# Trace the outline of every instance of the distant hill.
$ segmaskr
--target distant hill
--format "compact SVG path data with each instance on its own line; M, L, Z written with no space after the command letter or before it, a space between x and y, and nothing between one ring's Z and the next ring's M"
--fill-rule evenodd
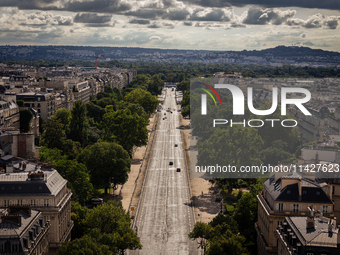
M87 46L23 46L13 46L5 45L0 47L0 60L47 60L60 60L64 61L77 60L89 60L94 61L94 57L91 55L98 55L103 54L104 58L97 60L101 61L107 58L121 60L131 60L135 58L142 58L151 54L157 53L162 54L168 54L167 58L171 57L171 55L176 55L181 58L186 58L191 59L196 58L201 58L200 53L208 53L208 58L214 58L219 57L218 54L229 53L232 55L236 55L265 57L272 56L276 58L284 58L291 59L293 58L298 61L308 61L312 59L326 62L330 60L338 62L340 57L340 53L318 49L312 49L308 47L292 46L279 46L262 50L225 51L186 50L148 48L128 47L109 47ZM231 56L235 58L236 56Z
M310 56L314 56L312 57L319 56L340 56L339 52L326 51L321 49L312 49L308 47L294 46L278 46L274 48L270 48L258 51L255 50L251 51L244 50L242 51L238 51L238 53L251 56L262 56L265 54L271 54L277 57L289 57Z

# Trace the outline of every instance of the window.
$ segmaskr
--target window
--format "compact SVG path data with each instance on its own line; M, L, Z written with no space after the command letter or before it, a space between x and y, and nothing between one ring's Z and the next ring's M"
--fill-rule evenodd
M18 244L12 244L12 252L19 252L19 249Z
M49 199L44 199L44 206L47 207L49 206Z
M294 212L298 212L299 210L299 205L297 204L293 204L292 207L292 211Z
M8 207L9 205L9 200L4 200L4 207Z
M316 191L316 195L320 195L320 194L319 190L317 193Z
M31 199L30 205L33 207L37 205L36 204L35 199Z
M325 213L330 213L329 206L322 206L322 211L325 215Z
M283 211L283 203L279 203L278 205L278 209L279 211Z
M281 221L277 221L277 227L278 229L280 225L281 227L283 222Z
M287 194L291 194L291 191L289 190L287 190Z
M37 105L37 107L41 107L39 102Z
M315 254L311 252L307 252L307 255L313 255Z
M32 108L36 107L35 106L34 102L33 104L32 102Z
M303 191L303 195L306 195L307 193L307 191Z

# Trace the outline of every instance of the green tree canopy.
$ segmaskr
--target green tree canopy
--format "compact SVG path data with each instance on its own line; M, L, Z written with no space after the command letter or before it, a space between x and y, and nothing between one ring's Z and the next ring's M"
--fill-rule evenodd
M96 239L88 235L84 235L83 237L72 240L73 241L63 243L59 250L58 251L58 255L111 255L115 254L111 251L109 246L98 243Z
M98 142L94 144L87 146L78 156L78 161L84 163L90 172L92 182L95 187L99 188L103 187L106 189L108 188L111 181L116 184L123 184L127 181L130 170L130 166L131 162L129 155L119 144L106 142Z
M88 128L89 126L87 118L87 110L85 104L80 100L79 100L74 103L73 108L71 112L70 131L70 133L69 138L73 140L74 141L78 141L83 146L84 146L87 140L88 133Z
M30 131L31 127L31 122L33 118L33 116L32 112L28 109L20 109L20 131L26 133Z
M60 119L56 119L56 118L52 116L52 117L46 120L45 126L45 130L41 137L41 145L45 146L49 148L56 148L63 151L64 147L64 143L66 139L66 135L64 129L64 125L62 124Z
M125 212L123 208L121 203L114 201L110 201L102 205L96 207L88 212L84 221L86 226L90 229L96 229L98 230L95 235L99 236L100 243L108 244L111 248L116 248L119 253L123 255L125 250L128 249L133 250L137 249L141 249L142 247L136 233L130 228L130 218L129 214Z
M71 111L65 108L60 108L62 109L58 109L53 115L56 119L59 119L64 126L65 127L69 125L71 116Z
M87 169L85 165L75 161L67 160L59 160L54 164L54 168L66 179L67 179L71 186L72 192L76 201L83 205L89 200L91 193L93 189L92 183L90 181L90 176Z
M134 103L141 105L144 108L145 112L149 115L153 113L156 109L159 103L159 101L156 96L153 95L149 92L142 89L135 89L125 96L125 99L127 102Z
M103 133L103 140L111 142L114 141L123 146L123 147L131 156L133 146L142 146L147 144L148 138L147 125L148 123L146 119L136 113L132 114L128 108L123 110L113 111L109 112L104 115L102 123Z
M86 102L87 115L89 118L93 118L95 122L100 123L104 114L106 113L106 110L101 107L97 105L92 102L88 102L87 104Z

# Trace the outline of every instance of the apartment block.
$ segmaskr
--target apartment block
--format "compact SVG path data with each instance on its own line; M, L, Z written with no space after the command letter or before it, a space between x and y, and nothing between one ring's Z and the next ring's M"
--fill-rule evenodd
M38 164L18 158L7 159L3 172L0 172L0 208L7 208L14 205L25 206L29 206L33 209L41 212L45 222L50 222L50 233L48 237L49 247L49 253L53 255L63 242L69 241L71 237L71 230L73 227L73 222L71 219L71 198L72 194L71 190L67 188L67 181L49 164L38 163Z
M282 225L277 229L278 237L278 255L338 255L340 246L340 233L335 220L324 217L322 214L316 214L312 208L310 208L308 217L286 217Z
M265 255L271 255L278 254L277 246L278 242L278 235L276 230L280 226L287 216L307 216L309 207L312 206L315 211L320 210L326 217L334 217L333 211L332 190L331 186L324 184L326 183L320 184L313 179L309 179L301 176L296 173L292 173L284 176L274 175L263 183L263 190L257 195L258 203L258 220L255 226L257 233L258 254Z
M49 245L48 240L50 232L50 223L45 221L41 211L33 210L28 206L12 206L0 210L0 254L13 255L44 255L48 254Z
M25 107L29 107L35 109L43 120L45 121L51 116L52 116L56 109L56 107L55 96L51 93L40 91L38 92L30 92L20 93L16 95L16 99L19 100L23 100L25 104Z

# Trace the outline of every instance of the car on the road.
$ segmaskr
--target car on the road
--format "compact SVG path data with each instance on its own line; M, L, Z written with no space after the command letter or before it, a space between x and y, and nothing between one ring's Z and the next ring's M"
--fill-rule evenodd
M173 162L171 161L170 160L169 165L173 165Z
M176 169L177 172L181 172L181 169L179 168Z
M162 119L165 120L165 118Z
M178 147L178 144L175 144L175 147Z
M166 113L163 114L166 115Z

